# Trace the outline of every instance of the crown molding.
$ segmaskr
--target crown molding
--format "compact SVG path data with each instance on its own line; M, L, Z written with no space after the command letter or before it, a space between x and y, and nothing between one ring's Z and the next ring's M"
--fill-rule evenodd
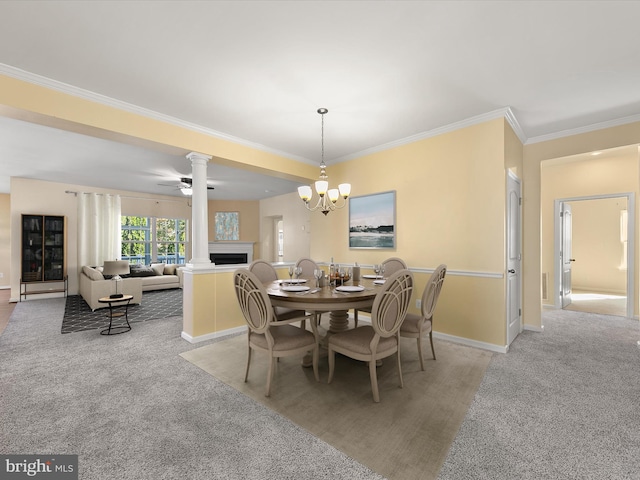
M164 114L74 86L4 64L0 63L0 74L8 76L16 79L64 93L73 96L159 121L219 139L287 158L306 163L314 164L316 163L306 158L294 155L237 137L220 132Z
M623 125L636 122L640 122L640 114L635 115L593 124L587 126L571 129L561 131L550 134L533 137L527 140L526 145L559 139L565 137L587 133L594 131Z
M440 135L500 118L504 118L509 123L520 140L524 144L526 138L510 107L506 107L475 116L434 129L397 140L341 157L334 159L332 163L338 163L369 155L415 142Z

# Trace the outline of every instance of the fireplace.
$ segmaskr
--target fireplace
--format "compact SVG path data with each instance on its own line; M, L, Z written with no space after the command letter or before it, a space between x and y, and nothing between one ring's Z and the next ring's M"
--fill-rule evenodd
M210 253L211 262L218 265L239 264L250 263L247 261L248 257L246 253Z
M208 247L210 258L213 263L217 265L226 265L251 263L253 260L253 242L243 242L231 241L227 242L219 241L217 242L209 242Z

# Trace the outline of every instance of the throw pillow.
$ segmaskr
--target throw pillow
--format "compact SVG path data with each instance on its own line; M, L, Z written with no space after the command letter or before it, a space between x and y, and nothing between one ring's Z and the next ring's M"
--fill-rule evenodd
M83 273L92 280L104 280L104 277L102 273L96 269L87 266L83 266L82 269Z
M169 264L164 266L164 275L174 275L176 274L176 270L178 265L174 264Z
M155 275L162 275L164 274L165 264L163 263L157 263L155 264L151 264L151 268L155 273Z
M144 265L130 265L130 277L140 277L155 276L156 274L151 267Z

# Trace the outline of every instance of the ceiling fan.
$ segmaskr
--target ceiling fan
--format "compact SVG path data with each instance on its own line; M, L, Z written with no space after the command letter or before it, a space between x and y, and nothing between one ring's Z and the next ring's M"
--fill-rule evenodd
M164 186L168 186L176 188L180 190L183 194L187 196L191 196L193 191L192 188L192 178L186 177L180 177L177 185L161 184L158 185ZM207 190L215 190L215 186L207 185Z

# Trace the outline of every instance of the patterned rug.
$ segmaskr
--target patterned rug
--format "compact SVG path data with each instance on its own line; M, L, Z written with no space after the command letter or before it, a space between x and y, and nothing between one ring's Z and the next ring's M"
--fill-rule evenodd
M130 324L156 319L182 315L182 288L143 292L142 303L138 305L130 305L128 309L128 319ZM62 334L88 330L108 328L109 324L109 308L92 311L89 306L80 295L67 296L61 331ZM124 317L114 317L112 326L126 325ZM123 312L124 308L119 307L113 312Z

